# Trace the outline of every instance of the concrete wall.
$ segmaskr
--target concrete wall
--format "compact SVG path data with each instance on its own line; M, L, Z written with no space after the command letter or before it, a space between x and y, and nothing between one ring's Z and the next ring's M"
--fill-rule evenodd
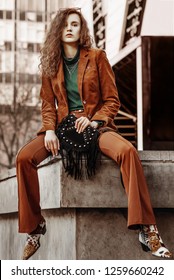
M80 182L67 177L62 168L62 164L59 157L54 160L50 158L44 161L39 168L39 173L41 196L41 204L47 224L47 232L45 236L41 238L41 247L31 259L130 259L156 259L149 254L142 251L138 241L138 231L131 231L127 229L127 201L125 193L120 181L120 174L118 166L111 160L105 157L102 158L102 163L98 170L97 174L93 180L84 180ZM157 220L159 230L167 246L174 252L173 235L174 217L173 213L174 197L174 186L173 182L174 166L174 152L145 151L139 153L147 180L151 197ZM17 216L17 185L16 181L15 170L11 170L0 182L0 259L20 259L25 242L26 234L18 234Z

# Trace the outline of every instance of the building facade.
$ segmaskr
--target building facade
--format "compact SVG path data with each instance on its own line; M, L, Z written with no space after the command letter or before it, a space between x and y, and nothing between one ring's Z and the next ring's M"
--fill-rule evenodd
M44 39L45 31L47 29L51 19L59 8L68 5L69 1L45 0L36 1L32 0L1 0L0 3L0 81L1 87L0 104L12 104L16 98L20 98L24 94L25 88L27 92L25 93L27 96L29 88L31 95L28 99L28 105L35 105L38 95L40 82L38 70L39 60L39 54L41 45ZM15 95L14 87L16 86L17 90L17 96L13 96Z

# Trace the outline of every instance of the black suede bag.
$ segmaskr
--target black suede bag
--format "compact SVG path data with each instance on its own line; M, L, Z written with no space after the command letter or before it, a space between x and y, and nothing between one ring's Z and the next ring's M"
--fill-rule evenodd
M66 117L63 120L59 125L56 131L56 134L59 140L60 144L60 152L62 159L64 168L68 175L70 175L76 179L82 179L84 176L88 178L95 174L96 166L97 159L99 154L98 139L99 134L98 130L93 128L94 127L89 126L80 134L76 132L75 123L77 118L72 114L71 114Z

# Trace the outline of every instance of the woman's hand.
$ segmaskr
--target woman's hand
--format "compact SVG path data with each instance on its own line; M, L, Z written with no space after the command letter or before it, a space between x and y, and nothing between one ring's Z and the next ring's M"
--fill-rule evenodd
M54 130L47 130L45 135L44 142L45 147L50 153L50 150L53 156L54 156L58 155L58 151L60 147L58 138L57 137Z
M91 123L87 117L81 116L83 117L78 118L75 123L75 127L77 132L79 133L83 132L88 125L91 125Z

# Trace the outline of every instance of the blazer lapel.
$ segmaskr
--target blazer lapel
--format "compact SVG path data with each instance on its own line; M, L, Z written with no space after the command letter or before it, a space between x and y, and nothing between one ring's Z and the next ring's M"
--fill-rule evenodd
M63 97L66 103L67 103L67 97L65 85L64 75L63 64L63 59L61 58L60 64L58 69L57 76L57 81L60 91L60 93Z
M88 51L84 49L81 49L80 52L80 58L78 68L78 87L79 93L81 97L81 98L83 101L82 96L82 88L84 73L87 66L88 60L89 60L88 55Z

